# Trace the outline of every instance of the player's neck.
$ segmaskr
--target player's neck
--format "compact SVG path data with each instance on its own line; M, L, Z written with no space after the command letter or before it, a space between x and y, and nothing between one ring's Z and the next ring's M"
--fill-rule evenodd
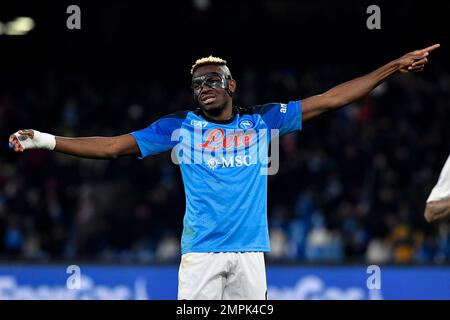
M212 115L204 111L203 112L206 117L214 121L227 121L233 118L234 115L232 105L230 105L223 109L223 111L218 115Z

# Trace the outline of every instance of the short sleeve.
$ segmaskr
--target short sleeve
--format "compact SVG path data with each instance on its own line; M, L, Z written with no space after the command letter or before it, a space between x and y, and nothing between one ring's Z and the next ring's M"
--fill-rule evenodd
M172 140L172 136L173 132L181 127L183 122L187 115L187 112L180 112L168 115L159 119L146 128L131 133L135 139L141 152L142 158L149 156L158 154L171 149L175 146L178 141Z
M280 136L302 129L302 124L301 101L292 101L286 104L282 103L273 103L267 104L257 107L255 111L259 113L269 129L276 129L280 130Z
M450 156L449 156L441 172L437 183L432 190L427 200L427 204L429 202L437 201L441 200L450 196Z

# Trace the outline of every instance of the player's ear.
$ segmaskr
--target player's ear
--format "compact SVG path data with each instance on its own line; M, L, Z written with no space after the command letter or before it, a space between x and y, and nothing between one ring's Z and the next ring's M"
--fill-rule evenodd
M237 84L235 80L234 79L230 79L228 82L228 86L229 92L230 90L233 94L236 90Z

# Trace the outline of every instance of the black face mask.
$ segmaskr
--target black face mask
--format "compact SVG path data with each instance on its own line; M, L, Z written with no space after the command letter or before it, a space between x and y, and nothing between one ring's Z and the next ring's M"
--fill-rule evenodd
M222 89L226 90L229 95L232 96L231 90L228 90L228 81L232 79L230 75L226 76L220 73L215 72L211 72L201 76L192 78L191 87L194 93L194 99L198 104L198 99L203 90L204 84L213 89Z

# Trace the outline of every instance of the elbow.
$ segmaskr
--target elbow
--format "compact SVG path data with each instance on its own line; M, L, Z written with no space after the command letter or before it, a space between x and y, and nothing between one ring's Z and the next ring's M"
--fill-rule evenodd
M106 149L105 152L105 158L110 159L115 159L119 157L120 155L120 153L116 144L112 139L108 144Z
M450 217L450 198L445 198L447 199L444 199L427 203L426 206L424 213L425 218L427 222L434 222L446 220Z
M103 156L103 158L111 160L117 158L117 154L116 153L113 149L109 148L105 151L105 152Z
M107 159L111 160L119 158L119 155L116 153L112 153L107 155Z
M119 154L116 150L111 150L107 152L106 157L106 158L111 160L119 158L120 155Z
M427 205L424 212L424 217L426 221L426 222L431 223L433 220L433 215L428 205Z
M432 203L427 203L425 209L424 213L424 217L426 221L426 222L430 223L436 220L435 209L436 209L434 204Z

